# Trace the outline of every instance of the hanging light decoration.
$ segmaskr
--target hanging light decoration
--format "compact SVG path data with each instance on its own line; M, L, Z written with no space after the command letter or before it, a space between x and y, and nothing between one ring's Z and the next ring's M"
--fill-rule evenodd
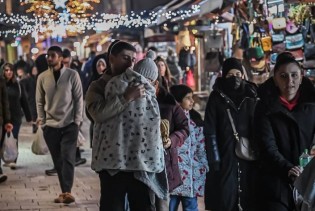
M67 9L71 15L79 18L83 17L83 18L91 16L90 11L94 9L91 3L100 3L100 0L68 0L68 1L67 5L66 3Z
M55 9L55 5L53 1L51 0L44 0L46 1L40 0L30 0L28 1L23 1L22 0L21 5L24 6L30 5L30 8L25 11L28 13L33 13L35 17L36 16L40 18L42 17L47 18L51 18L55 19L58 17L58 13Z

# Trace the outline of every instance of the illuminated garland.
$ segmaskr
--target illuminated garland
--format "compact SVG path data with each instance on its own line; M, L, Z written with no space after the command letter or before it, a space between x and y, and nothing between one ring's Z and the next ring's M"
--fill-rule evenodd
M29 18L29 17L17 14L10 15L2 14L0 12L0 22L21 26L19 29L9 29L0 31L0 35L8 36L9 34L13 34L15 36L22 36L30 34L50 32L51 33L60 36L60 35L64 36L65 30L71 30L75 26L81 33L85 33L86 30L105 31L121 27L135 28L144 26L147 27L158 23L156 18L163 17L167 20L177 17L184 19L193 15L199 12L201 6L193 5L188 10L184 10L169 12L151 12L147 14L146 10L138 14L131 12L130 15L110 14L103 13L101 14L96 13L90 17L80 18L75 18L70 21L69 14L59 13L57 19L53 19L45 16Z

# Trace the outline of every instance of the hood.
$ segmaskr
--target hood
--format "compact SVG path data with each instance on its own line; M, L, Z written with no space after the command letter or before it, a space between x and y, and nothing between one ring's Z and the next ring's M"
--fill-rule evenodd
M167 63L176 64L178 61L177 57L175 56L168 56L167 59Z

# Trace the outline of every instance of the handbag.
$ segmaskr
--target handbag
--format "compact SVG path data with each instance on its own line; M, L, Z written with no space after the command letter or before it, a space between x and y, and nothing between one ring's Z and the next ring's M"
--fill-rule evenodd
M257 157L255 151L251 148L249 139L245 137L239 137L239 136L236 130L233 119L230 112L230 109L227 109L228 116L233 130L234 136L237 142L236 141L235 149L235 153L237 157L244 160L253 161L257 159Z
M186 72L186 85L193 89L195 88L195 81L193 73L190 69L189 71Z
M296 49L298 50L293 50L289 52L294 56L294 57L296 61L301 61L305 58L303 58L303 53L302 49Z
M285 43L280 43L276 44L273 44L272 49L273 52L276 53L280 53L285 51L286 50L286 46Z
M290 34L294 34L299 30L299 26L298 28L293 21L289 20L287 23L286 28L286 32Z
M274 43L283 42L285 38L284 34L272 34L271 36L273 44Z
M82 133L80 131L78 132L77 147L83 146L86 142L86 140Z
M3 161L8 164L9 163L15 162L15 161L17 158L18 154L17 141L14 137L12 132L8 133L5 133L5 135L1 152L1 156Z
M38 129L35 135L35 137L31 147L32 152L36 155L45 155L49 153L49 150L44 138L42 127L38 127Z
M264 56L264 52L262 48L261 43L260 37L256 36L258 35L253 35L250 39L250 46L247 51L247 57L251 60L259 60L263 58Z
M265 52L273 51L272 50L272 40L270 36L264 36L266 37L262 37L261 40L262 47Z
M274 18L272 21L272 25L274 30L281 30L286 28L286 19L284 17L280 17L278 18Z
M286 36L285 38L286 42L285 40L286 49L291 50L301 48L304 46L304 41L303 36L300 32L299 34L291 35Z

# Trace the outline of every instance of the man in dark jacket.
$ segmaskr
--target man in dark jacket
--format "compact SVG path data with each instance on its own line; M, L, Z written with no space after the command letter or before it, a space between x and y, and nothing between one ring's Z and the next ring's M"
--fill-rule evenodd
M13 126L10 122L10 111L9 106L8 97L7 93L5 80L1 77L0 78L0 103L1 101L0 106L0 137L2 137L3 129L7 132L11 132L13 128ZM1 158L0 161L0 183L1 183L7 180L7 176L4 174L3 173L1 166ZM3 143L0 143L0 151L2 147L2 145ZM4 124L4 128L3 126Z

